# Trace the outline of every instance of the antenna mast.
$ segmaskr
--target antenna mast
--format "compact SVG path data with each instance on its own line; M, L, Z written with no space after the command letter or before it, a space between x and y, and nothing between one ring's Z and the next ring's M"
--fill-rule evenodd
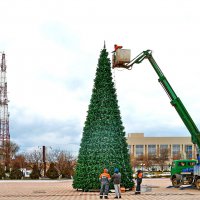
M1 67L0 72L0 163L1 163L7 167L9 166L10 160L10 142L9 123L8 102L7 91L6 69L5 54L6 53L2 53L1 64L0 62Z

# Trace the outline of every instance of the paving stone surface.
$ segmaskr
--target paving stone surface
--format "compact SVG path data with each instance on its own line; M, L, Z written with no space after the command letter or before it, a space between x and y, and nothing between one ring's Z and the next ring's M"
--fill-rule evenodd
M0 181L0 200L94 200L99 199L99 192L86 192L78 191L72 188L72 180L58 180L54 181L48 180L28 181L24 180L19 180L17 181ZM134 191L129 191L122 194L122 199L127 200L196 200L200 200L200 191L188 186L185 186L181 188L176 188L172 187L169 179L163 178L158 179L143 179L142 186L142 191L143 191L141 195L134 195ZM114 199L115 196L114 193L109 193L109 199Z

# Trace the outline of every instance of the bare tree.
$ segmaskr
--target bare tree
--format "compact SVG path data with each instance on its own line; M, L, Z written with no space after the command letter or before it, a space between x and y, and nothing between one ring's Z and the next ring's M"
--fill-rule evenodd
M62 176L62 177L69 178L73 175L74 169L74 167L76 163L76 159L69 151L65 151L57 149L54 150L50 152L49 151L48 157L48 161L50 162L54 162L55 164L55 166L59 171Z
M160 152L159 156L155 158L155 161L157 164L157 166L158 164L163 172L164 166L165 166L167 161L169 161L169 155L170 149L166 148L167 149L161 149Z
M145 168L149 170L154 166L160 166L160 167L163 171L164 166L166 165L166 161L168 161L169 157L169 149L163 149L159 151L161 152L160 153L158 157L156 154L141 155L134 159L132 157L132 163L134 167L139 167L144 169Z
M177 153L175 154L174 154L172 158L174 159L172 160L178 160L182 158L182 157L181 153Z
M133 165L133 166L138 168L139 167L144 169L145 168L149 170L153 163L152 158L151 160L151 156L143 155L138 156L135 160L134 158Z
M42 154L41 150L33 150L35 151L27 152L23 153L23 155L25 158L25 160L28 166L32 168L33 168L34 165L37 165L39 170L40 170L40 172L42 171L43 167L43 163Z
M19 145L14 142L10 141L10 152L11 158L14 158L19 150L20 149Z
M20 168L26 168L27 167L27 163L25 158L23 154L18 154L20 155L16 155L14 159L12 159L12 167L16 165L16 162L19 167Z
M56 149L48 152L47 151L46 158L47 168L48 168L50 163L54 163L57 169L62 176L63 177L69 178L72 176L73 176L74 171L74 167L76 163L76 158L70 152L57 149ZM34 165L37 165L39 170L41 174L44 169L43 155L41 150L34 150L34 151L22 153L23 157L24 155L26 166L33 168Z
M19 150L19 144L18 146L15 142L9 141L8 140L5 144L4 149L1 149L0 155L2 156L3 160L4 163L2 164L6 167L6 171L9 171L10 166L11 162L11 159L14 159L16 155L16 154Z

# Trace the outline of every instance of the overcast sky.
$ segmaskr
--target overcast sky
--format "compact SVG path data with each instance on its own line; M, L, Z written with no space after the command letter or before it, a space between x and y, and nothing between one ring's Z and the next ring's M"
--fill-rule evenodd
M200 4L199 0L118 0L4 0L0 0L0 51L6 54L10 123L10 130L11 140L20 145L22 151L43 146L65 149L76 151L79 146L90 100L99 56L105 39L107 50L111 59L114 44L118 44L131 51L132 59L144 50L151 49L154 57L176 93L181 99L196 124L200 129L200 87L199 83L200 67L200 14L199 10ZM143 63L134 66L132 70L113 70L113 75L118 97L122 120L126 133L142 132L147 136L191 136L188 132L175 110L170 104L170 100L158 82L158 78L147 59Z

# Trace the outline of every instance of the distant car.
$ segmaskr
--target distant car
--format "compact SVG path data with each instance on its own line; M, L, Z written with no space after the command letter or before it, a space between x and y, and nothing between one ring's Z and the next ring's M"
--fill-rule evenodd
M171 176L171 172L162 172L162 173L158 175L161 177L170 177Z
M148 172L143 172L143 177L146 178L151 178L156 176L152 173Z

